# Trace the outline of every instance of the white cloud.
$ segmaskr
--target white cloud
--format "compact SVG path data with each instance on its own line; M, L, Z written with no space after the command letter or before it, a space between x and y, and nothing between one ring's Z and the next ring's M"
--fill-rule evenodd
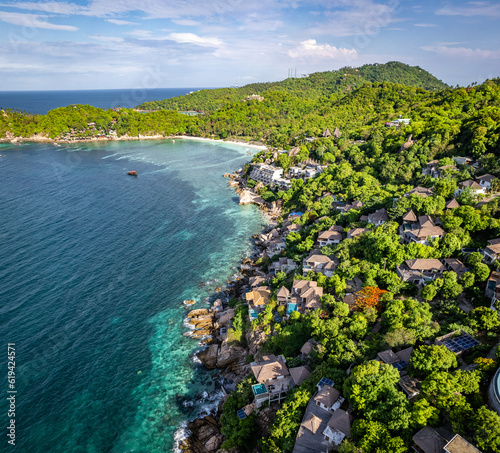
M49 16L45 16L33 14L15 13L0 11L0 21L29 28L34 28L55 30L64 31L75 31L79 29L73 26L67 25L61 25L49 23L45 19Z
M435 14L439 15L460 16L479 16L500 17L500 4L496 3L476 1L467 3L466 6L460 6L456 5L444 7L438 10Z
M441 55L450 57L469 58L481 58L485 59L494 58L500 58L500 50L493 50L473 49L462 47L454 47L442 46L436 45L438 46L423 46L422 49L428 51Z
M39 11L52 14L60 14L67 15L84 14L88 13L88 8L80 6L76 4L72 3L52 1L40 2L18 2L14 1L10 3L1 3L0 6L3 7L14 7L14 8L32 11Z
M295 48L288 51L287 53L290 57L300 59L356 59L358 55L356 49L339 48L326 44L318 44L315 39L309 39L300 43L300 45Z
M414 24L415 27L428 28L432 28L437 26L436 24L428 23L417 23L419 24Z
M127 35L139 38L147 38L151 37L152 33L150 30L137 29L129 32L126 32Z
M166 38L178 43L187 44L191 44L203 47L212 47L217 48L223 45L222 41L217 38L213 37L205 37L199 36L193 33L170 33Z
M99 41L105 42L109 42L120 43L124 41L124 39L119 37L106 36L100 35L92 35L88 37L90 38Z
M123 20L111 19L106 19L106 21L112 23L116 25L139 25L135 22L127 21Z
M178 25L185 26L196 26L200 25L200 22L190 19L175 19L177 20L172 20L172 22Z

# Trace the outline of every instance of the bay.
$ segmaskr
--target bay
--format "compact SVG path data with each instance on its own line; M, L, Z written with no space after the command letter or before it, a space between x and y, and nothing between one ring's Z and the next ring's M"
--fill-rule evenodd
M248 160L250 150L242 146L182 140L162 140L55 146L50 144L0 145L0 169L2 173L0 206L0 338L16 345L17 407L16 420L18 452L166 452L174 449L174 436L183 422L215 406L220 395L212 372L205 371L191 356L199 345L183 335L186 310L181 301L194 298L197 302L195 308L206 307L217 286L224 284L234 272L239 261L251 248L251 237L266 221L254 206L238 206L238 199L221 175L239 168ZM138 171L137 178L125 175L131 169ZM5 399L0 410L6 411Z

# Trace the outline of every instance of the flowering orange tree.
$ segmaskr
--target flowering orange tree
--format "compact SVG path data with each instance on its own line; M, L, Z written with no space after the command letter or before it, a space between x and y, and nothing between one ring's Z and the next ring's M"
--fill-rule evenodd
M378 310L380 309L380 300L383 294L388 291L372 286L367 286L361 290L356 293L356 307L361 310L370 307L372 307Z

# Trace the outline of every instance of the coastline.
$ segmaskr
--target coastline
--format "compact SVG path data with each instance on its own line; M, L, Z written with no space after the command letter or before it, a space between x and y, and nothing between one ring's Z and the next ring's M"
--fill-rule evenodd
M88 139L74 140L59 139L55 138L53 139L43 135L38 134L30 137L13 137L0 138L0 143L20 144L27 142L37 142L59 144L82 143L93 143L113 141L155 140L169 140L181 139L203 141L218 143L223 143L237 145L259 150L264 150L268 148L266 144L250 143L244 141L226 140L201 137L177 135L165 136L160 134L156 135L139 135L136 137L131 137L126 135L118 137L93 137Z
M249 375L251 371L247 358L248 353L255 353L260 347L252 341L246 347L238 344L229 344L226 336L222 336L219 331L232 325L235 309L230 307L229 302L232 298L244 298L251 278L261 276L260 266L255 263L262 250L259 242L256 240L246 256L242 258L231 279L213 294L213 300L206 309L200 309L185 303L188 312L184 320L185 335L198 339L199 349L192 354L192 358L208 370L217 370L222 391L220 397L213 401L209 411L199 413L195 418L183 422L176 431L173 449L174 453L214 453L219 450L225 439L221 431L221 418L224 404L233 389L225 390L224 383L235 386ZM266 205L252 202L267 222L260 233L270 231L282 210L270 212ZM238 184L231 186L238 195L246 186L238 171L224 175ZM258 231L253 237L257 239ZM210 320L207 326L207 316ZM197 335L197 331L204 335Z

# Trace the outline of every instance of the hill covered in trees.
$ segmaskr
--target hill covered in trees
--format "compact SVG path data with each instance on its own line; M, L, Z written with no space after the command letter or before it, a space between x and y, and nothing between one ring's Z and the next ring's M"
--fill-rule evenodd
M347 93L369 82L387 82L422 88L433 91L445 89L449 86L418 66L413 67L399 62L389 62L385 64L368 64L359 68L345 67L335 71L318 72L299 78L288 78L279 82L255 83L238 88L225 88L206 90L201 90L196 93L160 101L147 102L140 105L139 108L149 110L167 109L172 110L202 110L206 112L212 112L224 104L238 101L254 94L261 95L267 92L279 91L300 98L315 100L337 93Z

